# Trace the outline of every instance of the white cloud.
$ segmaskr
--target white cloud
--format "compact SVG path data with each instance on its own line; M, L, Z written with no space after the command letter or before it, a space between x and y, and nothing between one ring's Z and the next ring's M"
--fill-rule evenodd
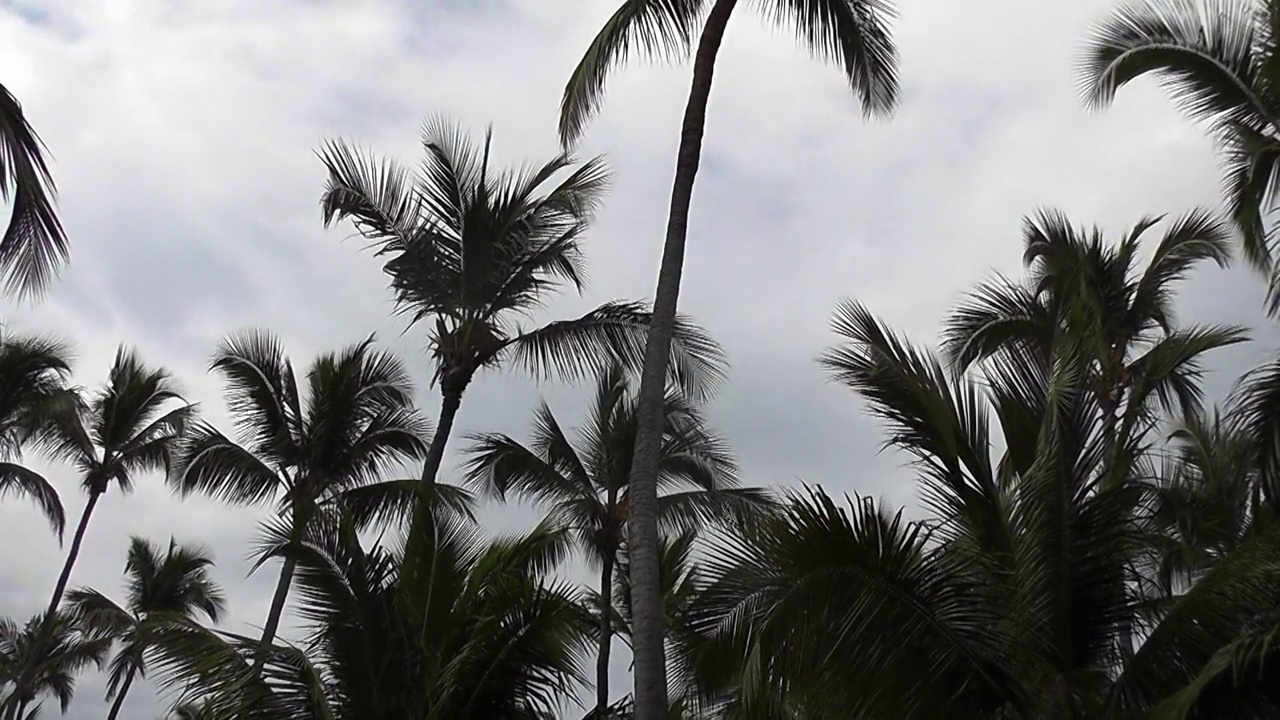
M411 163L417 160L417 125L427 111L444 110L479 129L492 120L500 157L514 160L554 151L554 122L563 81L611 7L527 0L440 3L231 0L219 3L67 0L49 8L0 0L0 72L54 153L65 221L74 245L74 265L43 306L6 313L20 327L55 332L77 341L81 382L97 382L121 340L174 370L217 422L224 418L216 384L203 368L219 335L250 324L281 332L297 363L376 331L427 379L420 334L399 334L376 263L344 229L322 230L317 203L324 177L312 151L324 138L343 136ZM695 197L683 305L726 343L735 364L734 381L716 410L753 482L815 482L907 502L912 495L896 456L873 455L881 436L847 391L829 386L811 359L830 342L826 322L837 298L856 296L922 343L930 340L943 309L991 268L1017 269L1020 217L1043 203L1063 207L1079 222L1099 221L1117 233L1146 212L1175 212L1217 200L1217 174L1209 143L1150 84L1127 89L1108 113L1089 116L1076 101L1071 64L1090 24L1109 8L1106 1L907 0L896 32L903 55L904 106L891 123L865 124L838 71L813 63L786 33L763 29L746 4L730 26L712 100L703 171ZM688 69L635 66L614 79L604 111L586 137L588 151L609 153L618 179L592 243L592 292L557 309L568 313L607 298L648 296L653 286ZM202 501L175 502L156 478L146 478L131 498L108 497L97 514L73 583L118 590L127 533L205 541L219 552L218 575L231 591L231 629L248 631L264 617L272 568L244 582L246 543L258 513ZM0 508L12 552L0 561L0 612L25 616L43 605L63 553L28 505L9 499ZM539 390L571 414L579 400L570 389L536 388L522 379L486 377L464 404L462 427L522 433ZM1189 317L1257 321L1262 286L1235 272L1200 277L1185 297ZM1272 348L1272 339L1225 355L1215 388ZM99 717L101 683L86 682L69 716ZM160 714L150 691L139 688L124 714L144 718ZM73 513L80 507L73 476L54 470ZM493 525L522 526L530 512L494 510Z

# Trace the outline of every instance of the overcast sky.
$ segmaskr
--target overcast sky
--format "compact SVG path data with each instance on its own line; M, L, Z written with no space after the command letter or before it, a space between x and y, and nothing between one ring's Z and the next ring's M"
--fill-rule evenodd
M612 5L578 0L363 0L166 0L0 0L0 79L18 98L52 152L74 264L39 308L6 306L3 319L19 329L54 333L75 341L79 383L100 384L117 343L133 344L149 362L169 366L214 422L226 424L218 383L204 371L215 342L227 331L254 325L280 333L297 365L375 332L413 367L431 416L437 414L420 332L395 320L379 267L346 226L324 231L317 203L325 178L313 149L338 135L414 164L420 156L419 125L426 113L446 111L479 133L491 121L502 162L546 157L556 149L555 121L562 84ZM829 385L812 359L831 341L827 322L838 299L856 297L920 343L933 343L941 314L965 289L995 270L1018 270L1021 217L1044 204L1118 234L1145 213L1174 213L1219 200L1213 148L1149 82L1125 90L1112 110L1091 116L1077 100L1072 65L1088 29L1111 6L1109 0L903 0L895 32L902 55L903 105L892 122L866 125L838 70L810 61L786 31L768 30L746 4L732 20L720 59L690 230L682 304L726 346L733 363L732 381L716 403L713 417L735 443L749 484L820 483L831 491L869 494L898 505L914 501L902 458L877 452L882 436L849 392ZM636 65L616 77L603 112L584 140L585 153L608 153L617 180L588 244L592 284L584 299L566 298L550 315L569 315L607 299L647 297L653 289L689 69ZM225 628L253 634L266 616L275 565L245 580L247 543L261 514L197 499L177 502L157 477L145 477L131 496L107 495L96 511L71 586L90 585L119 598L128 535L202 542L213 547L232 608ZM1 504L0 613L26 618L44 606L64 553L31 504L9 497ZM523 436L540 393L571 419L582 402L574 390L490 374L469 390L459 421L461 430L497 430ZM1246 272L1204 270L1183 293L1184 318L1259 324L1263 285ZM1280 337L1263 327L1257 343L1217 354L1210 389L1220 395L1240 371L1268 356ZM68 717L85 720L105 714L102 679L86 676ZM132 690L124 718L160 718L164 707L146 684ZM520 530L536 516L528 510L494 507L485 516L493 529ZM52 468L70 516L77 517L84 501L71 472ZM624 657L616 669L618 693L627 691Z

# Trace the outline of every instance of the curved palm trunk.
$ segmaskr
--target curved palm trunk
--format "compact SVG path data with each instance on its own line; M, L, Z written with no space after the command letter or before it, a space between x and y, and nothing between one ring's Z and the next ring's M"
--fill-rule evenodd
M107 720L117 720L125 698L135 678L136 668L131 668L124 680L118 691L114 701L107 716Z
M707 18L695 56L692 82L683 122L665 241L638 395L638 429L630 476L632 558L631 573L633 624L635 719L640 720L666 720L667 700L662 603L659 575L659 540L657 528L657 476L663 428L663 410L668 359L675 322L692 193L699 165L708 99L711 90L716 57L736 0L716 0Z
M14 690L15 695L21 695L32 682L38 659L52 629L55 613L65 593L73 569L81 549L93 511L101 496L101 491L91 491L76 530L65 562L30 652ZM9 718L13 720L20 718L26 702L13 705Z
M596 686L597 694L596 717L603 718L609 705L609 671L612 636L612 615L613 603L612 582L614 567L614 556L607 555L602 559L601 588L600 642L597 663L597 677Z

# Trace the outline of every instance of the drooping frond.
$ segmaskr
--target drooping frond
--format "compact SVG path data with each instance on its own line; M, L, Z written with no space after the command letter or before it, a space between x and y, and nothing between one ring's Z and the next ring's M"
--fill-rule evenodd
M22 297L36 296L46 290L53 279L69 258L69 245L55 208L56 189L45 159L44 145L28 122L18 101L4 86L0 84L0 200L10 201L9 216L0 245L0 269L6 294Z

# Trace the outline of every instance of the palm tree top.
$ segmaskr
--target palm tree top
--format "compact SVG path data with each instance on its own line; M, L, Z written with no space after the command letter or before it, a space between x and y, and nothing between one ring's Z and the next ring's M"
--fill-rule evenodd
M837 65L845 74L865 117L889 117L899 102L898 57L888 24L897 14L889 0L765 0L755 5L770 24L793 28L799 41L819 60ZM689 56L705 15L713 3L708 0L624 0L591 42L567 83L562 97L559 133L564 147L575 145L602 104L607 78L633 55L652 60L683 60ZM735 0L718 0L718 4L733 4Z

